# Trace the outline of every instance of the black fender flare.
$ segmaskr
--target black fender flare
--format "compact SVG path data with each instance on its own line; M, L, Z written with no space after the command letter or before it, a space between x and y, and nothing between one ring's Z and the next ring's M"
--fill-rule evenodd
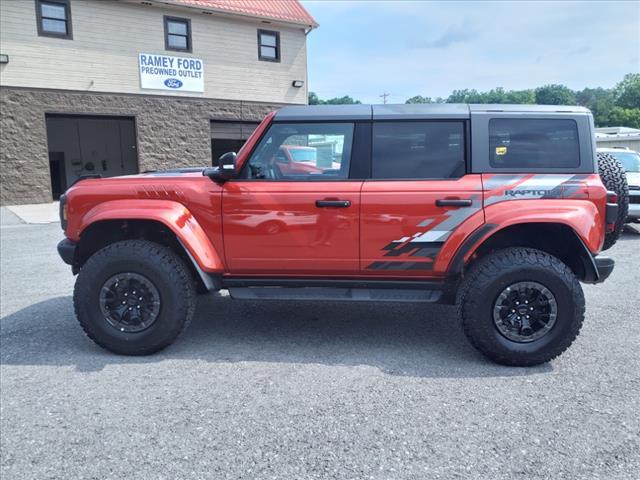
M484 224L469 235L463 242L454 255L449 265L447 273L449 278L460 278L464 272L465 266L464 257L471 251L476 250L485 242L491 239L495 231L499 229L497 224ZM579 264L583 273L577 277L584 283L598 283L603 280L599 271L596 260L584 242L574 230L571 230L579 246L578 253ZM480 244L479 240L486 236L485 240ZM490 232L492 235L487 236Z

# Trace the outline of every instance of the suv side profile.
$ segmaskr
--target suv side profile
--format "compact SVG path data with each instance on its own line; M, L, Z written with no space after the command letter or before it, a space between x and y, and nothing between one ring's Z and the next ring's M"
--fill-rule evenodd
M61 221L66 237L58 246L59 254L78 276L74 293L74 307L81 326L93 341L115 353L135 355L151 354L171 344L193 317L196 293L228 289L233 299L288 299L441 303L456 304L464 333L478 350L498 363L523 366L544 363L562 353L576 339L584 319L585 301L580 283L604 282L615 266L612 259L599 255L605 244L612 245L619 234L617 193L604 186L610 181L599 175L591 113L582 107L487 105L351 105L347 106L289 106L268 115L238 153L225 153L216 168L176 170L105 179L84 179L75 184L61 199Z

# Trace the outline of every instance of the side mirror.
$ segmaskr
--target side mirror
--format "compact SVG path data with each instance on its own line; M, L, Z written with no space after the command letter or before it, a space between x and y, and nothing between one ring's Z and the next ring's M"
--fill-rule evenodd
M236 160L237 156L235 152L227 152L219 157L218 162L218 166L221 172L231 175L228 177L230 178L235 175L236 165Z
M235 152L227 152L219 157L218 162L218 167L211 167L207 168L203 171L203 175L208 177L216 181L225 181L235 177L236 173L236 158L237 156Z

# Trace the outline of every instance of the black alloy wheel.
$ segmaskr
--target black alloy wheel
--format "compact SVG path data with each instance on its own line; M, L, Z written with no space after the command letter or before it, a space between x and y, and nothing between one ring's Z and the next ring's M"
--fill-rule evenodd
M100 308L106 321L121 332L135 333L146 329L155 322L160 312L161 305L159 292L153 283L143 275L131 272L125 272L111 277L102 285L99 298Z

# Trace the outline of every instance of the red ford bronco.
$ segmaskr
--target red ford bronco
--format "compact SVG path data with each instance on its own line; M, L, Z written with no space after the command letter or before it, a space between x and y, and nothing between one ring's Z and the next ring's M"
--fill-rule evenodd
M625 215L625 172L609 156L596 154L591 113L581 107L488 105L354 105L287 107L267 116L239 152L221 155L218 167L155 172L117 178L83 179L70 188L60 200L61 221L66 237L58 246L59 254L78 276L74 294L75 312L84 331L98 344L118 354L151 354L171 344L193 317L196 293L228 289L233 299L275 299L455 303L464 332L474 347L495 361L510 365L536 365L560 355L579 334L586 306L580 283L602 283L613 271L614 261L598 254L617 240Z

